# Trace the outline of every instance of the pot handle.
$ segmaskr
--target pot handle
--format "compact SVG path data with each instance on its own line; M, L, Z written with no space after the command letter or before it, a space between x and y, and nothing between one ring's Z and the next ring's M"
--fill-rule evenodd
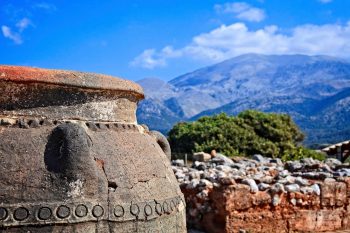
M169 160L171 160L171 150L170 145L167 139L164 135L157 131L150 131L149 134L155 137L158 144L161 148Z
M62 180L66 190L70 190L69 192L63 191L68 198L80 197L84 193L85 197L99 197L108 195L108 181L102 167L101 169L97 166L96 161L91 152L92 143L91 139L83 127L75 123L63 123L52 130L47 142L44 155L44 160L46 167L49 172L59 174L52 181L57 188L62 186ZM74 184L81 185L73 182L82 182L82 187L75 190L76 185Z

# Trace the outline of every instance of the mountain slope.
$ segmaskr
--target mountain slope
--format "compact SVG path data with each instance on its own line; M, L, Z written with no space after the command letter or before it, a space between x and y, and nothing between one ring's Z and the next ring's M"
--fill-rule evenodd
M178 77L167 83L157 80L142 80L138 82L144 87L147 100L140 104L138 115L140 121L149 124L151 128L160 129L165 133L175 122L183 120L192 120L204 115L210 115L223 112L234 115L246 109L257 109L268 112L281 112L290 114L308 135L307 143L322 142L331 142L349 137L346 133L340 137L335 137L337 131L344 129L343 124L350 119L347 109L350 109L350 63L344 60L326 56L284 55L269 55L248 54L233 58L212 66L206 67ZM331 137L323 136L327 132L334 132ZM152 119L156 116L158 122L154 124Z

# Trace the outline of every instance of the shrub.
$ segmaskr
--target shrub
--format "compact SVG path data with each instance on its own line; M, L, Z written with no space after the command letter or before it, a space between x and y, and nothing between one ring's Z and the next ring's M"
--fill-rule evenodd
M325 155L314 150L309 149L304 147L299 146L290 151L286 151L282 158L283 161L294 160L299 160L303 158L311 158L323 161L324 159L325 161L326 157Z
M196 121L190 122L182 122L177 124L170 130L168 138L172 148L175 153L191 153L197 151L202 151L209 152L214 149L228 156L250 156L254 154L260 154L267 157L278 157L285 160L298 159L305 157L322 158L322 154L316 152L305 148L299 145L305 137L298 127L289 116L285 114L265 113L253 110L248 110L241 113L237 117L227 115L223 113L209 117L207 116L200 118Z

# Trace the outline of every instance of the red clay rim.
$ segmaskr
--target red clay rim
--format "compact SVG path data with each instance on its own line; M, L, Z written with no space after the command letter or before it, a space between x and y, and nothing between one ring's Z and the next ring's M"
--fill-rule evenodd
M140 85L139 85L134 82L116 77L105 75L84 72L72 71L50 69L34 68L32 67L18 66L0 65L0 81L8 81L20 83L36 83L53 84L63 86L77 87L87 89L104 90L119 91L130 92L134 94L140 98L144 98L144 94L143 90Z

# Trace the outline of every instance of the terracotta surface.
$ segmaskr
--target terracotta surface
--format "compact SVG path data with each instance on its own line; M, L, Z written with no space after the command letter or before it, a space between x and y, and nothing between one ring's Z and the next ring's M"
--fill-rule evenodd
M169 146L165 138L159 134L137 124L135 113L138 101L143 97L142 88L131 82L106 76L66 71L55 71L24 67L0 66L0 231L5 232L172 232L186 232L185 205L182 194L172 171L168 156L170 152Z
M138 101L144 97L141 87L133 82L107 76L95 74L79 72L52 70L24 67L0 66L0 115L6 116L17 117L21 116L67 120L78 120L106 122L136 123L136 110Z
M51 69L44 69L29 67L10 66L0 65L0 80L5 81L10 81L20 83L36 83L55 84L65 86L77 87L91 89L98 89L122 91L132 92L138 95L139 98L142 99L144 95L141 87L135 83L131 81L125 80L119 78L106 75L73 71L57 70Z

